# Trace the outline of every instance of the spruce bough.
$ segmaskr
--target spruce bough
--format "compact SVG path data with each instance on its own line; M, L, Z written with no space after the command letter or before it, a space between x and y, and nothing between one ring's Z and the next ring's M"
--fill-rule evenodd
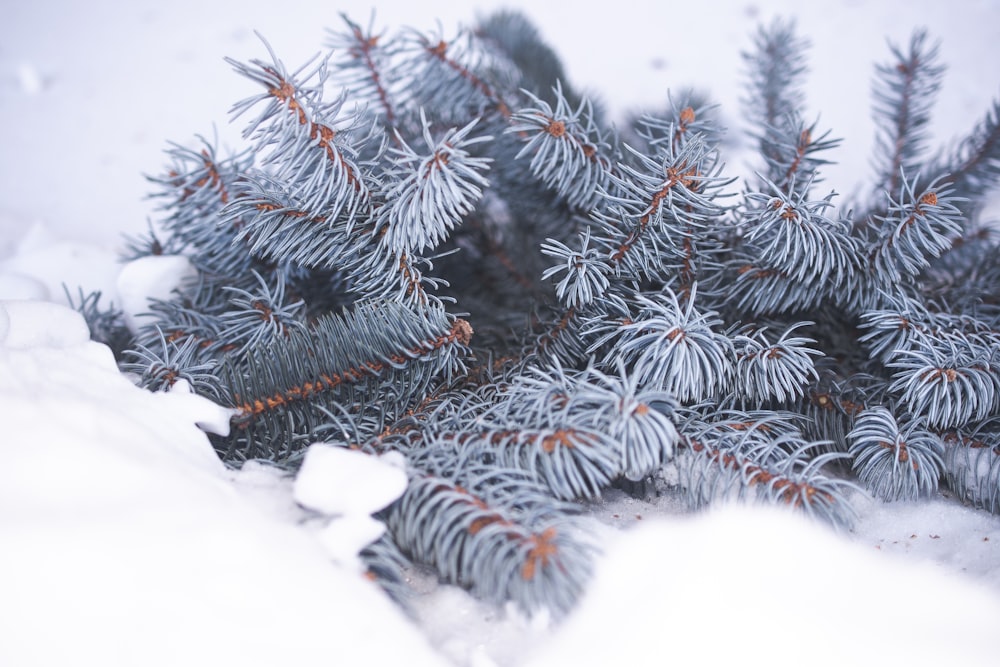
M213 145L170 148L171 167L154 181L164 216L146 238L131 239L128 258L183 253L198 271L170 300L154 302L141 329L129 338L92 296L80 308L144 386L156 390L184 379L198 392L234 409L231 435L212 440L227 463L263 458L294 470L308 444L323 441L374 453L403 452L411 479L405 495L381 514L390 532L363 553L373 576L398 593L406 559L418 560L485 599L565 614L584 588L594 550L577 516L581 505L607 488L655 479L673 486L695 508L729 497L791 506L842 528L851 526L850 497L859 486L884 502L925 497L945 485L967 502L996 513L1000 508L1000 258L995 228L983 219L983 202L1000 174L1000 102L994 104L958 148L928 155L925 129L942 74L935 47L921 31L877 70L874 111L878 127L878 186L843 206L818 188L819 174L837 140L802 116L806 44L785 21L760 28L746 59L758 172L744 184L727 177L714 109L695 96L672 97L660 113L633 117L620 134L595 104L569 86L558 59L522 15L498 12L452 37L410 30L377 34L346 18L329 36L329 54L291 72L269 48L266 60L230 63L254 93L233 107L233 117L246 124L246 151L221 157Z

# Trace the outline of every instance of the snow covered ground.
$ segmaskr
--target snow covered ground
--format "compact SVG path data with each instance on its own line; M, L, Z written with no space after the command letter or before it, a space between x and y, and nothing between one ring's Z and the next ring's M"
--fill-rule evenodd
M858 498L859 521L850 535L838 535L775 511L723 508L704 516L686 518L668 496L648 503L611 493L592 512L606 554L581 608L561 625L488 607L416 570L415 619L405 615L356 572L356 545L378 532L368 516L398 493L399 470L392 461L336 461L319 449L297 482L257 464L229 472L217 461L201 429L224 428L226 416L210 403L180 390L156 395L135 388L117 372L107 349L90 342L81 319L63 306L62 283L120 298L117 254L123 232L139 233L154 214L143 173L159 173L167 141L187 142L197 132L236 145L237 131L226 124L226 111L248 90L221 59L260 57L259 30L289 65L318 52L340 9L363 21L375 5L381 25L450 28L494 6L522 6L565 60L573 82L602 94L613 111L661 102L668 86L709 89L731 127L739 128L740 58L754 26L777 13L794 16L812 43L809 105L844 141L827 184L847 194L865 182L873 130L868 118L871 63L886 59L885 37L901 43L920 25L942 40L942 54L949 67L932 129L933 140L944 143L969 129L1000 91L1000 3L994 2L743 2L733 0L699 3L628 2L584 4L407 2L351 3L178 0L172 3L39 1L0 8L0 543L0 665L470 665L585 665L634 660L704 664L768 664L795 660L817 664L1000 665L995 633L1000 616L1000 520L944 498L914 504L882 505ZM330 467L354 470L374 496L324 491Z

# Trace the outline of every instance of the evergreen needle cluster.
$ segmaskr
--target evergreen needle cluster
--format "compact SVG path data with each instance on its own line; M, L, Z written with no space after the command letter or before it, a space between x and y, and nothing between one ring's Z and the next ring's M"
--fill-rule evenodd
M400 451L409 463L410 488L382 514L390 536L365 552L373 574L390 585L406 559L415 559L489 600L563 613L572 607L587 579L593 548L576 516L582 503L610 487L656 479L677 489L695 508L730 497L787 505L842 527L852 521L850 498L859 486L885 502L934 495L943 483L964 500L993 512L1000 510L1000 262L996 230L983 217L984 198L1000 177L1000 102L957 148L928 155L926 128L942 72L935 47L921 31L876 71L874 112L878 126L877 183L865 199L841 204L819 188L819 174L837 140L803 116L806 44L786 22L760 28L746 57L749 77L745 112L756 126L757 174L743 184L725 175L717 114L696 96L674 97L659 113L637 116L619 133L595 103L570 87L558 59L521 15L499 12L452 36L408 30L381 34L347 19L329 35L328 53L292 71L269 49L264 60L230 63L250 92L231 112L245 127L246 150L222 157L212 145L170 148L171 167L154 181L164 215L148 237L132 240L129 257L183 253L198 271L170 300L154 302L143 326L126 344L92 298L81 306L123 353L123 366L152 390L186 379L197 392L234 409L231 434L213 441L228 463L264 458L293 469L310 443L324 441L371 452Z

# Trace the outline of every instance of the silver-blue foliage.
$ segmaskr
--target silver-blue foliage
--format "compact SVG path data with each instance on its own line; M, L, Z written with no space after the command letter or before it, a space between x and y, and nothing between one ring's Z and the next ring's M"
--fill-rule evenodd
M206 140L168 147L169 167L154 182L163 215L146 236L129 241L126 257L183 253L197 270L169 299L154 302L121 350L124 369L153 391L185 379L197 391L233 409L230 436L211 436L220 455L233 465L255 457L294 469L308 444L319 441L405 456L410 483L402 498L382 513L391 539L365 551L367 567L400 599L406 557L427 563L446 579L497 603L511 599L524 610L568 611L585 588L594 549L577 516L580 501L597 499L609 486L670 485L694 508L732 499L789 506L838 526L851 525L856 481L881 500L901 500L932 494L942 478L961 498L1000 512L1000 238L983 214L983 202L1000 175L1000 112L996 103L961 144L929 160L926 129L942 73L936 49L921 32L876 72L874 113L879 130L875 178L861 200L840 202L833 191L817 192L837 140L805 115L806 43L788 21L760 27L745 58L749 76L744 114L753 124L756 175L737 187L723 164L732 145L719 121L722 113L701 93L683 92L613 128L599 102L572 88L557 58L522 15L502 11L451 37L442 31L380 30L347 19L327 36L330 52L289 70L265 43L267 59L229 63L252 91L232 111L245 126L243 150L224 157ZM82 310L110 342L117 319L83 300Z

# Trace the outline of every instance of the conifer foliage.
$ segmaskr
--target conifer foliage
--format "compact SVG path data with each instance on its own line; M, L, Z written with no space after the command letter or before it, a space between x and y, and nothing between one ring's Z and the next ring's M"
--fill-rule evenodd
M155 183L164 215L147 238L131 240L129 257L183 253L198 271L170 300L156 302L123 353L123 367L154 391L185 378L196 391L233 409L231 435L211 437L226 462L266 459L294 469L307 445L320 440L370 452L401 451L409 464L410 487L383 515L390 537L366 551L373 575L391 584L401 562L413 558L489 600L562 613L570 609L586 582L593 547L575 514L610 485L654 479L673 486L695 508L729 497L787 505L842 527L852 522L851 496L861 487L886 502L934 494L943 482L969 503L1000 512L1000 260L995 229L984 219L982 201L1000 174L1000 101L957 148L928 156L926 127L942 74L936 48L922 31L877 69L874 111L878 126L877 186L864 200L841 203L817 184L837 141L804 117L805 42L786 21L760 28L745 59L749 72L746 115L756 124L757 176L738 184L725 173L717 113L694 97L671 97L659 113L639 116L620 134L596 104L570 87L557 58L521 15L501 12L453 35L413 31L377 32L345 18L329 33L328 54L290 70L264 42L264 59L230 63L249 91L231 113L244 126L245 150L225 157L210 144L171 147L171 166ZM103 317L92 300L84 303L91 318Z

